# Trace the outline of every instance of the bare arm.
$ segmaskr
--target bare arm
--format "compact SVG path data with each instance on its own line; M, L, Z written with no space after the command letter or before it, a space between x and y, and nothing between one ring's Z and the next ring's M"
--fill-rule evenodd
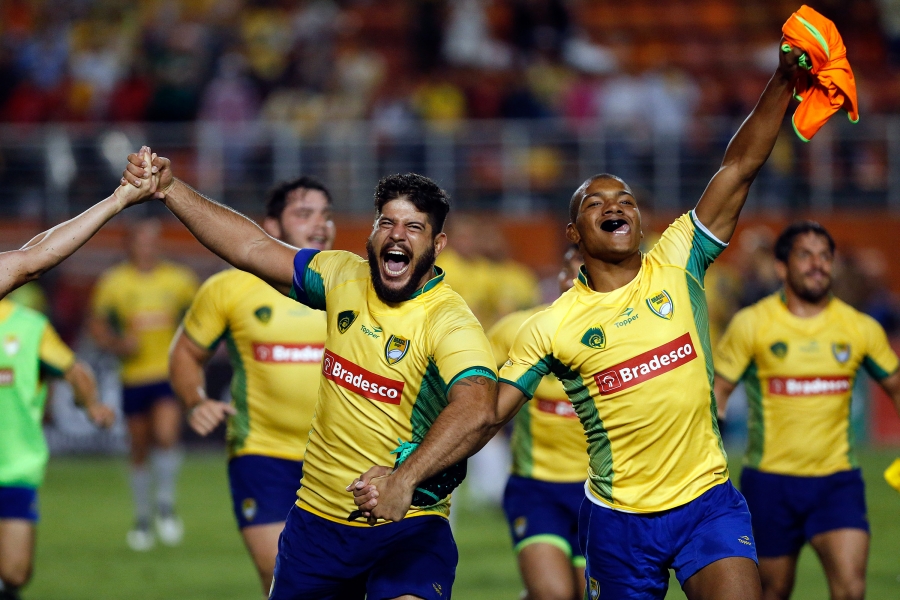
M490 433L495 427L497 416L497 381L483 376L472 376L460 380L450 389L448 406L440 413L420 445L397 470L389 473L390 467L375 466L348 487L348 491L353 490L357 504L372 523L377 517L393 521L402 520L409 509L415 487L423 481L478 451L490 438Z
M736 387L736 384L730 382L717 374L716 373L714 383L714 392L717 408L717 414L719 418L724 420L726 418L727 410L727 403L730 396Z
M894 404L899 416L900 414L900 371L898 371L878 382L881 386L890 397Z
M18 250L0 253L0 298L27 282L34 280L72 254L94 235L105 223L129 205L139 202L137 190L133 191L121 185L114 193L77 216L46 231L39 234Z
M169 361L169 373L171 385L177 397L183 402L187 412L189 425L200 435L205 436L211 432L230 414L235 414L234 408L226 403L210 399L206 396L204 366L213 353L195 342L186 335L182 327L177 332L170 350Z
M96 380L90 366L82 361L76 361L63 377L72 386L76 404L83 408L93 423L102 427L109 427L115 422L115 414L112 409L100 402Z
M162 199L171 212L180 220L203 245L235 267L258 276L283 294L288 294L292 286L293 274L293 261L297 249L273 238L267 234L254 222L245 216L202 195L182 181L173 177L169 160L161 157L153 158L151 170L160 178L156 188L140 183L147 178L145 153L129 154L127 167L122 177L129 183L140 188L145 197L151 196Z
M754 110L744 122L727 147L721 167L711 180L695 208L696 217L720 240L727 243L733 235L739 215L748 195L750 186L773 149L792 93L798 58L803 52L794 48L791 52L779 52L779 67L773 75Z

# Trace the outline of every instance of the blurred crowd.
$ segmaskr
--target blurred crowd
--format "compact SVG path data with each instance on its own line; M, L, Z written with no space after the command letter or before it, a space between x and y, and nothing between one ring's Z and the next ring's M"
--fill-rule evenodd
M330 120L370 118L385 135L399 135L419 121L448 127L462 118L538 119L548 117L612 120L635 135L644 129L682 130L693 115L746 116L774 65L780 26L800 2L781 0L635 0L625 3L577 0L145 0L131 4L105 0L8 0L0 4L0 121L22 123L57 121L217 121L231 124L255 120L290 121L305 129ZM900 101L900 8L898 0L825 0L809 3L838 23L863 92L862 112L869 114L894 110Z

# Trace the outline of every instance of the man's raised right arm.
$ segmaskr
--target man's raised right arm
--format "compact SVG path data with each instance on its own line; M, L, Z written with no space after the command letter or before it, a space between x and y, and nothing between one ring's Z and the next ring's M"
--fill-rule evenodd
M298 249L269 236L252 220L228 207L205 197L182 181L173 177L170 161L162 156L152 159L151 172L159 175L159 182L155 189L150 185L145 156L143 152L128 155L128 166L122 177L129 183L144 190L145 194L163 200L167 207L191 232L206 247L236 268L256 275L284 294L289 294L293 282L294 266L293 260Z

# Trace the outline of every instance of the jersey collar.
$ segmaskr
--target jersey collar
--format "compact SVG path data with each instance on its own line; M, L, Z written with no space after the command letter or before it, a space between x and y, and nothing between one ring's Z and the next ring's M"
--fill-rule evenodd
M412 300L429 291L443 281L445 274L444 270L435 265L433 269L435 276L428 281L424 286L414 292L407 300Z

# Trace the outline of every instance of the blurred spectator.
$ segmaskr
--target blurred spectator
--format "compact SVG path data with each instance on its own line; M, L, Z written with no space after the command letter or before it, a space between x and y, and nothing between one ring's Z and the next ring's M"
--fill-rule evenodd
M737 242L741 262L738 266L742 288L740 299L740 307L748 306L769 295L780 288L781 284L775 271L774 246L775 234L767 227L762 226L743 230L738 237Z

